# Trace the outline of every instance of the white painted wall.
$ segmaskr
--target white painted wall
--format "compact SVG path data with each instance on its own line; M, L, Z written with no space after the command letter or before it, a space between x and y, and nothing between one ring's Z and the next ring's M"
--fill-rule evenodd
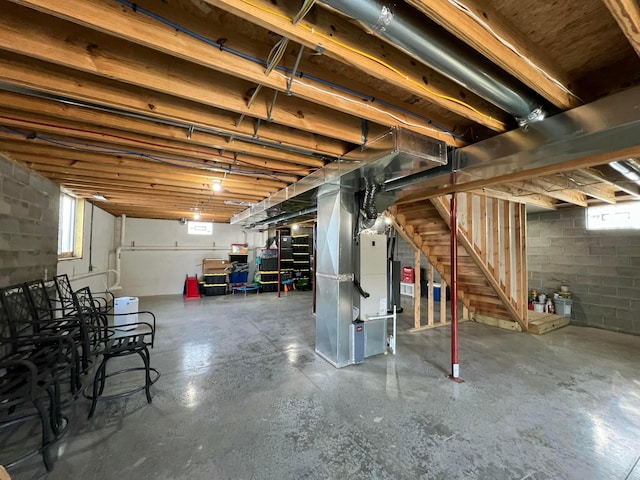
M233 243L249 243L248 263L253 266L255 262L255 249L264 246L263 233L250 230L245 231L241 226L225 224L213 224L213 236L187 235L187 227L176 220L155 220L127 218L125 224L125 241L121 256L122 270L122 289L117 296L146 296L182 293L186 275L202 275L202 259L207 258L227 259ZM119 242L119 218L116 222L116 233Z
M91 263L93 273L104 272L115 268L114 243L114 216L85 201L82 258L65 260L58 260L57 271L59 275L66 273L72 281L72 287L76 289L88 286L95 292L105 291L108 285L113 285L115 278L115 273L101 274L83 278L84 275L89 274L90 256L91 249ZM92 208L93 210L93 235L91 235L91 226Z

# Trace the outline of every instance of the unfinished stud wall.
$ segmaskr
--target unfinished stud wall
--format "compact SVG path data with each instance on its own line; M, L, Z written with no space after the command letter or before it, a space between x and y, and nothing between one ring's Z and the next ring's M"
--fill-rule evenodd
M44 277L52 278L56 273L59 205L59 186L22 165L0 154L0 287Z
M415 253L412 247L398 234L396 241L395 261L396 260L401 262L401 267L408 266L415 267ZM425 255L421 252L421 268L426 270L429 266L429 262ZM437 270L434 269L434 283L440 283L440 275ZM416 279L419 279L419 272L416 272ZM426 291L422 293L426 296Z
M534 213L528 215L528 272L529 287L548 294L557 291L561 282L567 282L573 295L572 323L595 326L616 331L640 334L640 240L640 231L587 231L585 225L585 210L580 208L552 212Z

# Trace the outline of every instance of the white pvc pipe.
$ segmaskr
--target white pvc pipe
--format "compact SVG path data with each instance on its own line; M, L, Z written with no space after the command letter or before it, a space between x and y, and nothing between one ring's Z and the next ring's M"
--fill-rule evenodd
M121 218L121 222L120 241L115 251L116 259L116 264L115 273L116 277L114 285L113 285L107 289L111 290L118 290L122 289L121 282L121 254L122 248L124 244L125 238L125 227L126 215L122 213Z
M218 250L223 251L227 251L230 249L226 247L217 247L195 246L126 246L121 248L124 251L204 251L214 251Z

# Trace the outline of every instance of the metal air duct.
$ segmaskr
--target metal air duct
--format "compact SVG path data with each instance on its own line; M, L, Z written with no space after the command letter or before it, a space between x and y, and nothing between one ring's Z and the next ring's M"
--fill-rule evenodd
M359 21L377 35L405 51L410 55L515 117L521 126L544 118L547 102L507 73L490 62L452 35L434 23L427 23L424 18L400 6L389 6L385 2L376 0L321 0L327 5Z

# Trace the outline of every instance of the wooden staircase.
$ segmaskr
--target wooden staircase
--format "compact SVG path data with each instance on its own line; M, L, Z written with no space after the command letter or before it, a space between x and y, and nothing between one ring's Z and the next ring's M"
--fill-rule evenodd
M517 322L521 330L527 330L526 247L524 205L472 194L458 193L458 216L459 220L458 243L458 286L459 298L472 315L483 315ZM439 197L434 199L393 206L389 211L394 226L400 235L416 249L424 253L430 263L451 286L450 223L449 198Z

